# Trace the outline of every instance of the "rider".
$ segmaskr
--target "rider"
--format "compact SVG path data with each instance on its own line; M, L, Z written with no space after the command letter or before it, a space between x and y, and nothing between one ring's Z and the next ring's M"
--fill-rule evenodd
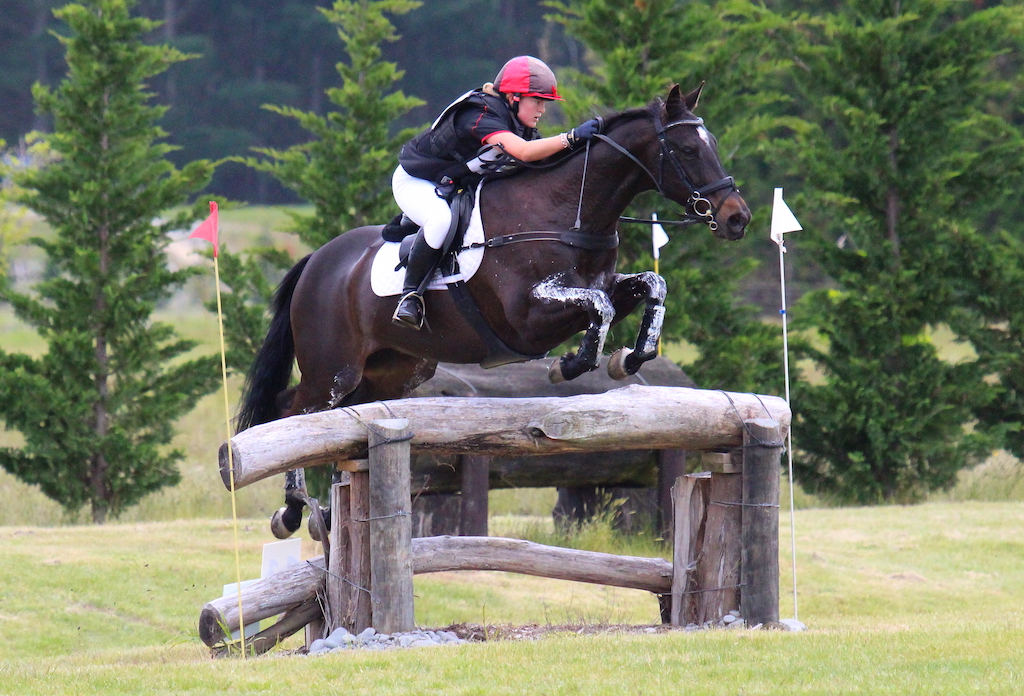
M447 199L454 190L474 185L484 174L505 172L518 160L527 162L540 160L589 140L600 130L600 120L593 119L571 130L551 137L541 138L536 128L549 100L560 100L554 74L545 63L531 56L519 56L510 60L501 68L493 82L468 92L447 107L430 128L417 135L402 148L392 182L394 197L406 216L421 227L409 255L402 296L392 318L394 322L416 329L422 328L424 313L422 293L428 277L437 265L451 222L451 214Z

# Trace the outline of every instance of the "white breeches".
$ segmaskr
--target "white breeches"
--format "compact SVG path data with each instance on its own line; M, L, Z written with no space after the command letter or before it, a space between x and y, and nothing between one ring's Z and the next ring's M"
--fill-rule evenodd
M413 177L405 171L403 167L398 166L394 173L392 182L394 198L404 213L412 220L423 228L425 240L433 249L440 249L443 245L451 223L451 213L447 201L437 196L435 191L436 185L430 181Z

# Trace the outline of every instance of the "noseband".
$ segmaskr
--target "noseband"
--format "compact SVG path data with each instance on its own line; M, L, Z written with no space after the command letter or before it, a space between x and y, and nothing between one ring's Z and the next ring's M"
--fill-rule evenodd
M702 223L707 224L712 232L717 230L718 224L715 218L724 202L734 193L738 193L733 177L729 176L699 188L692 183L681 163L666 135L668 130L677 126L703 126L704 122L702 118L696 117L663 124L660 115L660 109L653 109L652 116L660 146L658 174L657 178L647 166L625 148L606 135L598 133L593 136L610 145L631 160L645 172L655 185L657 192L663 197L667 197L663 186L666 162L671 164L676 175L689 192L687 207L691 212L687 212L682 221L660 221L664 224L678 224L682 225ZM716 208L706 196L727 188L731 190L722 199ZM656 221L624 217L620 220L631 222L652 223Z

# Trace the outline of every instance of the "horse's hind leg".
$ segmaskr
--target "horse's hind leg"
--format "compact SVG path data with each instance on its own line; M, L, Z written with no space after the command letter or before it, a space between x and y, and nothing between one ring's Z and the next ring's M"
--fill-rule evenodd
M665 309L664 302L667 292L666 284L662 277L650 271L627 275L618 275L612 291L612 300L616 310L616 317L620 318L633 311L640 299L646 298L645 310L634 348L621 348L612 355L608 364L609 376L617 380L621 380L637 372L643 363L656 357L658 344L661 334Z
M354 404L405 397L420 384L432 376L437 364L391 351L381 351L368 357L360 370L348 364L337 371L331 380L321 379L324 384L331 384L317 390L301 385L295 394L290 410L291 414L331 409ZM301 527L303 509L309 499L303 469L286 471L285 494L285 505L274 513L271 520L271 530L276 538L284 539L289 537ZM321 507L324 520L329 532L331 515L329 507ZM311 538L318 542L316 527L310 522L309 529Z
M568 287L561 284L561 276L554 276L537 285L532 292L533 297L542 301L581 306L588 312L590 322L577 352L567 354L552 364L548 372L549 380L555 383L573 379L586 372L594 370L598 365L608 330L615 315L614 307L608 295L602 291L590 288Z
M283 408L283 416L312 412L337 407L357 388L362 377L362 371L347 367L336 372L333 379L320 379L327 387L316 387L312 381L313 370L309 371L310 379L306 379L298 386L283 393L279 400ZM273 513L270 524L272 533L277 539L287 539L301 527L303 510L309 498L307 490L304 469L288 470L285 475L285 505ZM310 530L311 537L315 535L314 527L311 523ZM325 521L329 520L329 512L325 517Z

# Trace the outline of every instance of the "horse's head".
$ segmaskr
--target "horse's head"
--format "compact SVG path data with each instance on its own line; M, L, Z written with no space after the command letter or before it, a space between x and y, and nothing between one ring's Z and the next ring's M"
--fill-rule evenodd
M743 237L751 216L749 209L731 178L726 174L718 156L717 141L704 125L702 120L693 114L704 84L683 96L678 86L673 86L665 103L656 102L652 107L660 149L659 178L658 185L664 195L686 207L688 213L707 222L716 236L729 240L737 240Z

